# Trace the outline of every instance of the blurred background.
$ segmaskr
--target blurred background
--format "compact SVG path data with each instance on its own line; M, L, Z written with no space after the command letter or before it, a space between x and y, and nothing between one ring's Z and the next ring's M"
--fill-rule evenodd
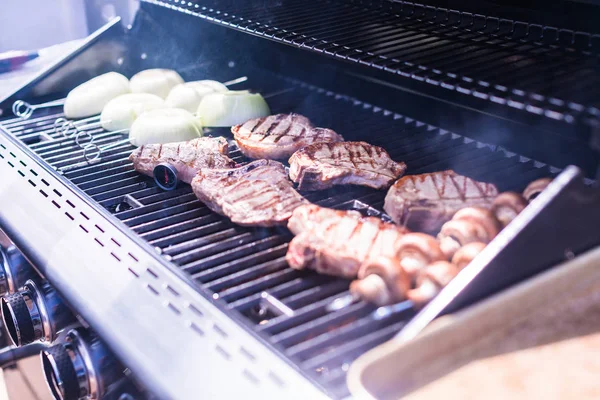
M131 24L139 5L140 0L0 0L0 96L14 91L42 70L77 47L81 40L104 25L113 18L120 16L124 26ZM18 65L14 65L15 58L23 57ZM12 65L7 68L7 63Z
M139 0L2 0L0 7L0 53L12 50L34 50L73 40L82 38L102 26L107 21L116 16L121 16L125 25L130 23L139 5Z

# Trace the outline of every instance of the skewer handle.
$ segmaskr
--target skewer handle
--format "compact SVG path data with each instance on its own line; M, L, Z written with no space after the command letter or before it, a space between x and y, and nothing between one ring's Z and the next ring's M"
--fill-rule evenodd
M235 84L242 83L248 80L248 78L247 76L243 76L243 77L238 78L225 82L223 82L223 85L228 86L230 86Z
M13 114L23 119L27 119L30 118L34 111L38 109L43 108L55 107L64 105L65 99L56 100L48 102L35 105L29 103L22 100L18 100L14 102L12 106L12 110Z

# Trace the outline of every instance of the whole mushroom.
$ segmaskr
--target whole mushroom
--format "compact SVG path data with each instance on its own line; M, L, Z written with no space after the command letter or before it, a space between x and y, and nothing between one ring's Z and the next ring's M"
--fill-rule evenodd
M481 242L473 242L467 244L463 246L456 252L452 258L452 263L457 267L459 271L466 267L486 246L486 244Z
M407 297L417 305L423 305L431 300L458 274L459 270L457 266L447 261L438 261L429 265L419 272L416 282L415 288L407 292Z
M411 286L411 278L401 265L399 260L385 256L380 256L363 264L359 273L359 279L352 282L350 286L350 292L369 302L379 306L391 304L405 299L407 293Z
M452 219L443 225L438 236L440 247L447 259L451 258L460 247L472 242L478 242L489 243L499 232L501 228L501 224L490 210L479 207L467 207L456 212Z
M523 197L529 202L533 200L551 183L552 179L550 178L542 178L536 180L532 182L527 186L523 192Z
M528 204L527 200L520 194L513 192L503 192L495 198L490 209L490 210L496 217L499 220L503 227L507 226Z
M442 251L439 242L433 236L422 233L407 233L400 238L396 244L396 257L399 261L401 266L410 276L414 277L418 271L433 262L446 259L446 257Z

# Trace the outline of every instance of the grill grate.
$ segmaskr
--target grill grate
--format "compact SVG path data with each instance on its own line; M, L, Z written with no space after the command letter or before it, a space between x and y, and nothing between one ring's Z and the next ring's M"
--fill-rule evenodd
M599 94L597 90L599 61L598 54L599 36L550 27L546 27L406 2L383 2L378 8L358 0L345 2L321 0L317 1L283 1L269 7L244 7L232 2L225 6L211 1L189 2L174 0L144 0L147 2L186 12L216 23L298 47L318 52L403 76L410 79L571 124L600 116Z
M19 139L27 142L32 150L54 167L65 170L63 175L151 244L157 247L163 255L189 274L198 286L210 291L232 311L242 315L244 321L265 337L277 349L320 383L335 397L346 396L345 374L350 362L363 352L393 336L415 313L412 309L399 306L381 311L361 301L332 311L333 302L347 293L349 281L290 269L285 262L285 254L291 235L285 228L251 228L236 226L225 218L213 213L195 198L189 186L183 184L174 191L164 192L149 178L136 173L127 158L134 147L125 145L110 149L98 164L69 168L82 161L81 150L71 141L57 138L51 126L61 114L43 114L29 120L8 119L1 123ZM257 71L248 75L251 88L267 94L291 88L270 101L273 112L296 112L306 115L318 125L330 127L343 134L348 140L369 138L369 142L385 147L394 159L405 161L409 168L408 173L419 173L451 168L477 179L493 182L502 190L521 190L533 179L559 173L558 169L422 123L357 100L304 84ZM325 206L359 210L367 214L380 216L385 192L370 189L341 187L327 191L304 194L309 200ZM118 134L98 141L106 144L121 139ZM231 155L239 162L247 161L236 148ZM215 130L214 134L232 135L224 130Z

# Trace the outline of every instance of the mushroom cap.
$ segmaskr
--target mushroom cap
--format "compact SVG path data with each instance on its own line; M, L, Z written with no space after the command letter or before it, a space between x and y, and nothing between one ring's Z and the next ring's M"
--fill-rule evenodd
M438 261L429 265L420 271L418 275L415 289L410 290L407 294L408 298L418 305L422 305L430 301L434 297L458 274L459 270L456 266L449 262L445 261Z
M467 244L463 246L456 252L452 258L452 262L460 271L469 264L486 246L486 244L481 242L473 242Z
M528 204L527 200L520 194L513 192L503 192L496 197L491 206L490 210L500 222L504 226L508 225Z
M549 185L552 180L551 178L541 178L536 180L535 180L528 185L523 192L523 196L527 201L531 201L535 198Z
M477 210L473 208L465 208L456 213L454 218L443 225L438 237L441 248L447 258L452 258L459 248L471 242L479 242L488 243L500 232L500 223L489 210L481 209Z
M381 276L375 274L371 274L362 279L351 282L349 292L354 296L356 296L367 302L372 303L378 306L382 306L394 303L394 298L392 293Z
M442 288L448 284L458 273L460 271L458 267L452 263L447 261L438 261L428 265L428 266L419 272L417 279L417 287L422 285L426 280L430 280Z
M412 278L401 265L400 261L394 258L383 256L379 256L366 262L360 269L358 275L359 281L354 281L352 284L357 292L362 295L361 290L367 288L363 284L361 288L360 281L364 281L370 275L377 275L382 278L389 295L391 302L399 301L405 298L407 292L410 288Z
M486 208L480 207L466 207L456 212L452 219L457 220L465 219L470 220L476 220L485 230L490 240L498 234L502 227L500 223L492 211Z
M404 270L410 275L415 275L417 271L432 262L447 259L442 251L439 242L433 236L422 233L407 233L400 238L396 244L396 256Z

